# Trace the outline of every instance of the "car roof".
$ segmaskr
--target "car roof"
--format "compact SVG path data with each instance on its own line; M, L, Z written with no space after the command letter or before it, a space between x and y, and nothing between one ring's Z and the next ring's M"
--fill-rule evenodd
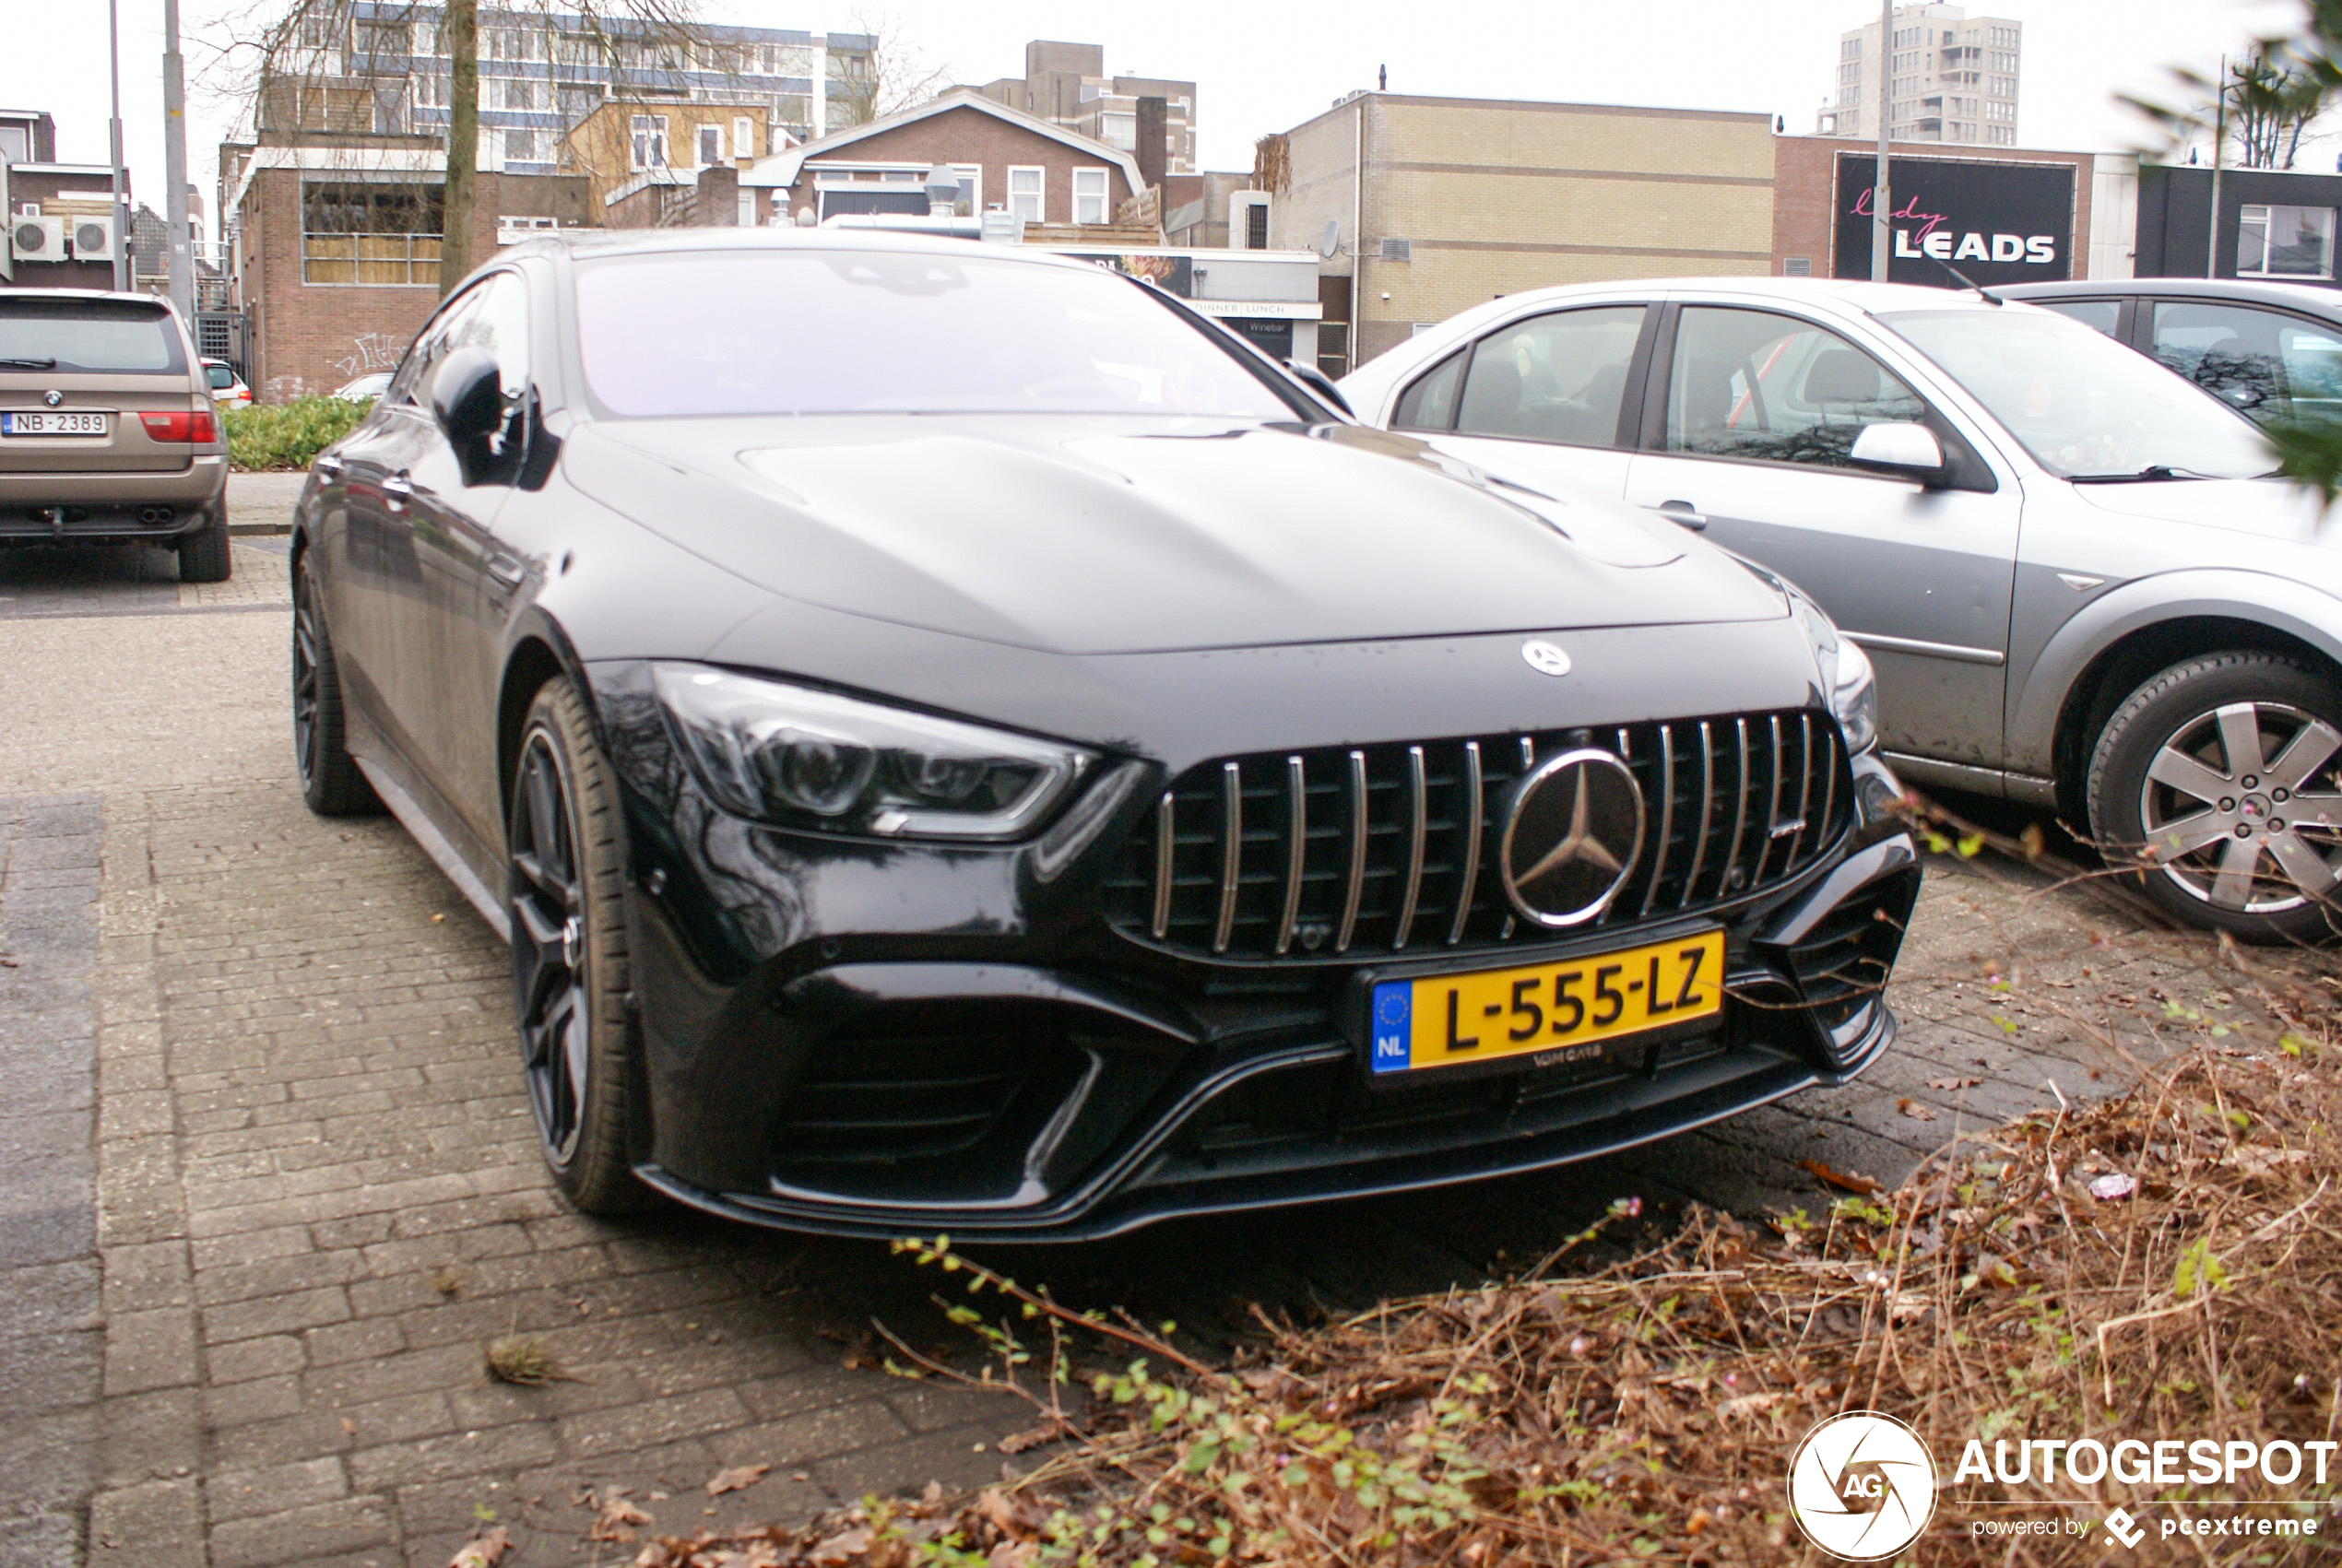
M112 301L135 302L164 310L168 309L168 301L154 294L139 291L27 287L0 289L0 299L45 299L84 302L95 301Z
M2147 296L2212 299L2277 305L2342 320L2342 289L2301 283L2228 278L2135 277L2124 279L2075 280L1995 287L1995 291L2015 299L2113 298Z
M988 258L1086 272L1096 271L1094 262L1061 256L1029 246L995 244L964 238L865 229L841 230L760 228L555 230L501 249L500 256L565 255L578 259L706 251L893 253L964 258L979 247Z

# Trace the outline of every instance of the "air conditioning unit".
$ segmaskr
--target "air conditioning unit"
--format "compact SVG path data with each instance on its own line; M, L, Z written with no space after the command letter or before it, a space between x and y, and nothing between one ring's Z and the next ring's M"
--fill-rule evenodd
M19 217L9 219L9 240L11 253L17 262L63 263L68 259L65 241L65 221L59 217Z
M80 216L70 219L70 238L73 253L78 260L90 261L112 260L115 224L112 217Z

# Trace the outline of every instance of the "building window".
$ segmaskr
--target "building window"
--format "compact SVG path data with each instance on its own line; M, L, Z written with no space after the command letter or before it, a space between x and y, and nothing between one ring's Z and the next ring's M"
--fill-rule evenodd
M696 136L697 167L704 168L717 166L724 162L724 132L720 125L703 124L697 127Z
M436 288L439 272L443 205L441 186L358 183L315 183L305 185L302 194L302 279L305 284Z
M1108 221L1108 171L1103 168L1082 168L1072 171L1073 204L1073 221L1078 224L1103 224Z
M1250 206L1247 214L1246 250L1264 251L1269 248L1269 206L1265 203L1255 203Z
M981 165L955 165L952 168L960 183L955 210L962 216L977 216L985 210L983 201L983 170Z
M736 117L733 122L733 155L737 158L754 158L757 154L754 120L748 117Z
M1107 145L1124 152L1134 150L1137 145L1136 114L1109 112L1101 115L1101 139Z
M513 128L503 131L504 158L507 162L519 161L535 161L538 156L538 133L533 129Z
M667 142L668 120L664 115L634 114L632 118L632 169L642 171L666 167L668 161Z
M1007 170L1008 188L1008 210L1014 216L1035 223L1045 221L1044 169L1037 167L1011 167Z
M2241 207L2237 267L2239 277L2331 278L2334 275L2333 264L2336 213L2334 208L2245 205Z

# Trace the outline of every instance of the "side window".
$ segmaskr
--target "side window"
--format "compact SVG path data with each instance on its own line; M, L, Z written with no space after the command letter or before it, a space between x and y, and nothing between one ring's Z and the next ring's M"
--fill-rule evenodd
M1640 306L1562 311L1516 323L1482 340L1475 348L1463 389L1457 433L1519 438L1576 446L1614 447L1629 369L1646 312Z
M2153 323L2154 352L2162 362L2257 420L2268 421L2313 416L2333 418L2342 414L2342 329L2277 312L2219 303L2165 301L2155 305Z
M1867 353L1824 328L1770 312L1690 306L1680 314L1668 392L1664 450L1751 460L1850 468L1849 453L1861 430L1873 423L1924 420L1925 406L1910 389Z
M502 272L484 279L471 293L475 301L448 334L447 347L476 346L487 350L498 362L502 389L508 399L518 397L526 386L529 373L527 287L516 273Z
M1393 428L1443 431L1452 429L1456 411L1456 395L1467 353L1460 349L1409 386L1396 402L1392 418Z
M2117 333L2120 315L2120 301L2113 300L2083 300L2057 298L2037 300L2029 301L2071 318L2111 336Z
M428 402L430 371L433 362L445 352L448 336L477 302L478 289L459 296L434 317L410 345L384 396L385 405L408 403L421 405Z

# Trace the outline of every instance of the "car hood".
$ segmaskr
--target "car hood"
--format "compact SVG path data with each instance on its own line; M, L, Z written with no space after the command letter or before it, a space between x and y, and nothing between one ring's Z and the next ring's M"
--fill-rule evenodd
M1517 631L1756 620L1781 617L1783 601L1717 550L1657 531L1615 501L1537 494L1489 479L1408 438L1344 425L1313 430L1223 421L998 416L849 416L583 424L564 442L563 471L574 485L646 528L766 590L822 607L1009 645L1062 654L1118 654L1354 642Z
M2285 478L2188 479L2074 485L2075 492L2096 508L2115 514L2161 522L2195 525L2306 544L2342 545L2342 520L2324 523L2324 509L2315 493Z

